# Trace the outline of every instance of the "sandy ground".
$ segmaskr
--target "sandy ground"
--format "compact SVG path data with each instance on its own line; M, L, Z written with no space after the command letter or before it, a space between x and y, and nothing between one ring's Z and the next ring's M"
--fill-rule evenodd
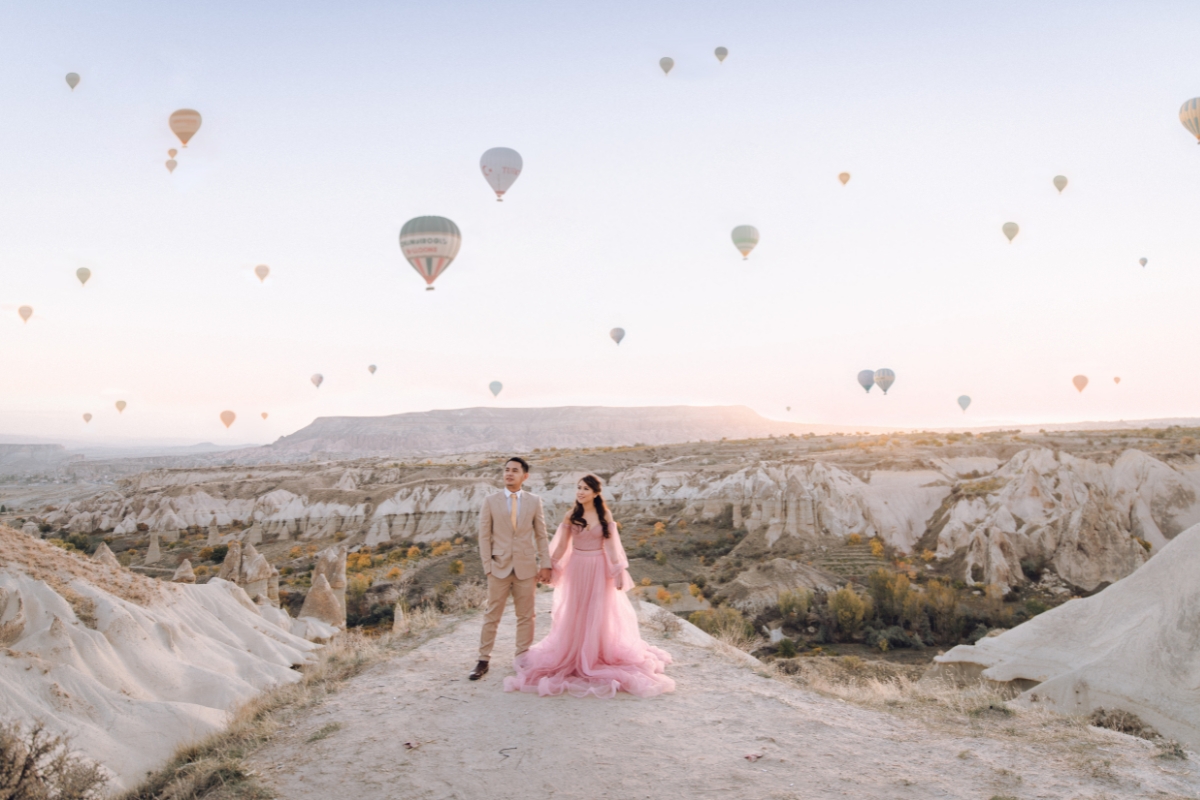
M616 798L932 798L1192 798L1200 796L1200 771L1194 761L1162 760L1148 742L1109 732L1077 727L1077 737L989 736L983 725L969 735L821 696L780 680L758 675L753 668L712 650L644 633L677 659L668 672L679 682L676 693L644 701L623 695L614 700L547 698L503 692L501 682L510 669L515 624L509 607L488 677L469 683L481 618L474 615L449 626L445 633L354 678L322 704L299 713L249 764L280 796L295 800L332 798ZM549 627L549 594L539 594L539 638ZM1017 714L1006 722L1019 726L1030 721ZM341 727L313 741L314 733Z

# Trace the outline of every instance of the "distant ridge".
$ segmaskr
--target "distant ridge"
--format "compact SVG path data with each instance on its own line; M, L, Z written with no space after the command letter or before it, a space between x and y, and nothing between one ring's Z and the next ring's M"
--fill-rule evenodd
M284 461L316 453L339 457L392 456L426 456L473 452L527 452L539 448L566 448L644 444L653 445L705 440L753 438L843 430L845 426L811 425L769 420L746 406L583 407L539 408L472 408L409 413L378 417L323 417L266 447L240 453L238 459L274 457Z

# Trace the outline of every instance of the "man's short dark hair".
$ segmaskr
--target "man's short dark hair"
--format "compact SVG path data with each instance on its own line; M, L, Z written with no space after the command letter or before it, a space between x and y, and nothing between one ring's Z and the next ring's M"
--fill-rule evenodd
M524 473L528 474L530 470L529 465L526 460L520 457L511 457L505 462L507 463L516 462L520 465Z

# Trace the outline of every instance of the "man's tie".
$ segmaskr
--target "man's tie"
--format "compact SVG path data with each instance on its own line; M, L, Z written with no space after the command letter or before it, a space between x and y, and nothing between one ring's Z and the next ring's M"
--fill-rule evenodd
M510 503L511 507L510 516L512 528L515 533L517 525L518 503L518 494L514 494L510 495Z

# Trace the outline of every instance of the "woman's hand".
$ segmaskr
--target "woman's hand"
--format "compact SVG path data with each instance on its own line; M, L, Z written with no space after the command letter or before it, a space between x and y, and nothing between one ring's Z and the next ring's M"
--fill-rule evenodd
M619 575L615 580L614 584L616 589L621 592L623 585L622 579Z

